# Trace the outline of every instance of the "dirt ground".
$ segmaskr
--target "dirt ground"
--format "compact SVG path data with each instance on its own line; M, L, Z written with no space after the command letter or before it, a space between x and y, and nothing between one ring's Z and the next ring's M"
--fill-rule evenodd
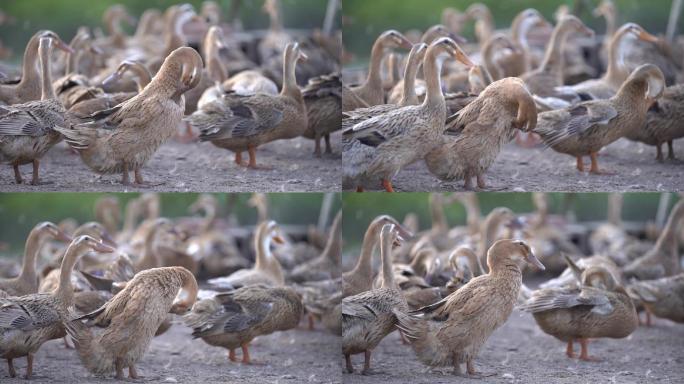
M312 331L297 329L257 338L250 349L250 355L257 364L250 365L228 362L226 349L210 346L199 339L192 340L190 329L180 324L175 324L168 332L152 340L150 348L137 367L141 379L127 381L132 382L152 382L201 384L214 383L234 383L239 384L272 383L276 384L295 383L341 383L340 342L339 337L320 330ZM53 340L43 345L35 357L33 383L116 383L112 375L106 378L98 378L89 373L82 365L74 350L66 350L61 340ZM28 383L23 379L10 379L3 360L0 370L0 383ZM16 359L15 366L21 375L25 373L26 359Z
M357 372L344 375L343 381L347 384L414 383L523 383L527 384L540 383L684 383L684 350L681 345L684 338L684 325L657 318L653 327L640 327L626 339L600 339L589 343L590 356L602 358L602 362L583 362L576 359L568 359L565 354L565 344L541 331L530 314L514 310L507 322L492 335L483 348L475 362L476 368L479 372L496 375L482 379L472 379L453 376L450 369L428 371L416 358L410 347L401 344L398 333L394 332L382 341L372 354L371 368L374 372L366 377L358 373L363 364L363 354L351 357ZM579 352L579 344L574 347Z
M617 173L613 175L593 175L578 172L575 167L575 158L542 147L529 149L521 148L512 143L505 146L486 175L487 190L519 192L537 191L550 192L592 192L597 191L610 192L677 191L684 190L684 160L666 160L664 164L655 161L656 148L622 139L601 150L599 157L599 164L603 169ZM395 191L463 191L463 181L442 182L428 172L426 165L421 161L402 170L393 180ZM684 159L684 141L675 141L674 146L677 159ZM585 157L585 164L588 170L589 159Z
M126 188L120 184L121 175L107 175L100 177L89 169L78 156L70 152L63 143L57 144L42 160L40 170L41 179L45 184L35 186L15 183L11 165L0 165L0 192L44 192L57 191L104 192L146 191L191 192L303 192L314 191L318 192L339 191L341 187L341 170L340 135L332 135L333 154L324 154L321 159L313 157L314 141L302 138L269 143L257 149L257 164L271 169L250 170L237 166L233 161L233 152L218 148L207 142L183 144L172 140L160 148L142 171L145 181L162 185L141 189L134 186ZM31 179L31 165L25 165L21 169L24 179ZM248 157L245 151L243 159Z

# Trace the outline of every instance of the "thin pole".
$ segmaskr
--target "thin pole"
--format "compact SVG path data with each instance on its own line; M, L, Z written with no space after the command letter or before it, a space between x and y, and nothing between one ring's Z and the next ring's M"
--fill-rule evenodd
M334 27L335 21L335 16L337 11L340 7L340 0L329 0L328 3L324 21L323 26L323 33L327 36L331 36Z
M667 43L671 44L673 43L676 32L677 23L681 13L682 7L682 0L673 0L669 17L666 34Z

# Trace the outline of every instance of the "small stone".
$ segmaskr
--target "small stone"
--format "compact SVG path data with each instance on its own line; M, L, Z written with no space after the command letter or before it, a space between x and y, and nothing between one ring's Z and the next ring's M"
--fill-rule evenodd
M176 383L178 382L176 378L172 377L166 377L164 380L164 382L172 383Z

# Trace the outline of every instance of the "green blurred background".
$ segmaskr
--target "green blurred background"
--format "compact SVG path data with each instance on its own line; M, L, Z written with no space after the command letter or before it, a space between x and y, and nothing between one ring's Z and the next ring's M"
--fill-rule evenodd
M428 229L431 225L431 221L428 201L429 193L407 193L391 194L369 193L360 194L344 193L342 198L344 207L343 234L346 251L359 247L368 224L378 215L388 214L401 222L408 213L417 213L421 229ZM562 214L569 210L573 211L578 221L601 221L606 219L608 193L581 193L575 194L549 193L549 209L551 214ZM646 222L655 220L660 198L660 193L624 193L622 216L624 221ZM478 193L481 212L483 216L496 207L505 206L517 213L528 213L534 210L531 193L486 193ZM456 203L444 209L449 226L465 225L466 214L462 205ZM678 200L678 196L672 195L669 203L670 207Z
M343 31L344 47L356 56L357 61L366 59L370 52L370 48L375 38L384 30L395 29L403 32L412 29L424 30L429 26L440 23L441 13L444 8L451 7L463 11L475 1L471 0L411 0L407 1L385 0L343 0L343 14L345 21ZM671 0L614 0L618 14L618 25L628 21L636 22L653 33L664 33L666 27L671 4ZM491 10L498 29L508 28L515 15L526 8L534 8L540 11L550 22L554 22L553 14L560 4L567 4L573 9L576 0L551 1L547 0L484 0L479 2L486 4ZM583 5L578 16L600 35L606 30L603 18L596 18L590 13L601 0L582 0ZM474 42L473 27L474 22L469 22L463 33L467 39Z
M139 17L145 9L154 8L162 10L173 4L191 3L199 13L203 0L178 1L174 0L27 0L1 0L0 9L14 19L8 24L0 26L0 41L14 50L13 61L20 59L27 41L38 29L49 29L55 31L66 41L70 40L79 26L102 27L102 14L112 4L123 4L133 16ZM284 26L287 28L304 29L320 28L322 26L328 0L280 0ZM245 29L268 29L269 17L261 11L264 0L242 0L239 16ZM232 0L215 0L223 9L224 20L228 15ZM123 25L129 34L134 31L134 27Z
M56 223L67 218L72 218L81 223L94 219L94 202L103 195L112 195L118 197L122 211L126 201L138 197L137 193L102 194L98 193L1 193L0 198L0 242L10 247L0 252L0 256L16 256L22 252L26 237L35 224L44 221L51 221ZM269 216L280 223L298 225L317 224L324 193L275 193L267 195L269 203ZM198 193L162 193L161 198L161 206L160 215L171 218L191 215L187 208L197 199ZM238 194L238 198L232 212L237 218L240 225L255 225L257 218L256 209L246 204L251 194ZM219 217L226 216L226 205L229 198L228 194L215 194L221 208L218 213ZM333 200L330 221L341 206L341 200L338 193Z

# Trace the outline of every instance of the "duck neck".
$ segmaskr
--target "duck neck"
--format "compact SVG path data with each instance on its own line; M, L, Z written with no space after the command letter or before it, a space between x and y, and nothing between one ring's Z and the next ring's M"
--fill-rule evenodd
M656 241L655 248L663 252L670 252L677 261L679 265L679 259L677 249L678 242L677 229L678 225L684 216L684 201L680 201L673 209L663 230Z
M382 89L381 69L382 61L384 53L384 44L380 41L376 41L372 47L371 54L370 65L366 81L366 86L372 87L374 89Z
M427 54L425 58L423 67L426 84L426 96L424 101L424 105L444 105L445 102L441 86L441 71L443 59L434 54Z
M138 88L138 92L142 92L142 91L151 81L151 75L147 69L141 64L137 64L129 65L129 69L134 75L137 80L136 83Z
M503 260L499 260L496 262L491 262L489 259L487 263L489 270L489 275L500 278L504 278L508 280L512 280L516 282L520 285L522 284L522 272L519 265L515 261L508 259ZM517 297L517 292L515 294Z
M469 233L473 234L477 234L480 230L480 213L479 204L475 201L465 201L464 206L466 211L467 221L467 225Z
M212 228L214 223L216 219L216 207L212 205L208 205L204 207L205 214L203 226L204 231L207 231Z
M409 105L413 104L417 102L417 96L415 92L415 83L416 77L420 63L415 54L414 56L409 57L404 73L403 94L399 105Z
M494 28L494 24L492 16L489 11L483 11L482 13L478 13L478 17L475 26L475 33L480 44L482 44L490 38L493 32Z
M448 224L444 213L443 206L443 202L441 198L432 197L430 200L430 209L432 221L432 230L435 232L446 232L448 229Z
M527 19L523 19L522 21L516 24L512 31L512 39L518 46L521 50L523 55L523 59L525 66L526 71L530 68L529 57L529 43L527 37L528 33L533 27L536 22L535 20Z
M622 224L621 218L622 204L622 196L618 194L610 194L608 200L608 209L607 218L609 223L616 226L621 226Z
M276 32L283 31L283 25L281 16L280 12L280 8L278 4L274 2L269 12L270 24L270 30Z
M633 113L641 114L645 114L650 106L650 103L646 102L645 96L648 86L646 79L630 78L622 84L613 98L621 103L621 104L630 108Z
M609 38L611 36L613 36L616 31L616 21L617 17L614 11L608 11L603 14L606 24L606 29L605 36Z
M41 89L41 100L55 99L56 98L54 90L52 84L51 69L50 60L51 49L49 45L46 47L41 47L40 57L41 71L42 80Z
M273 256L270 249L272 238L268 233L264 233L266 230L261 230L255 238L255 246L256 252L255 265L254 269L261 270L267 269L270 263Z
M297 59L289 56L294 54L289 51L290 55L285 55L283 62L283 86L281 91L281 95L291 97L298 100L302 100L301 90L300 90L296 80L296 63Z
M155 250L155 240L158 229L156 225L152 228L150 228L144 239L144 247L143 254L142 258L138 261L138 270L142 270L147 269L158 267L159 265L158 259Z
M341 219L341 214L338 214L334 221L330 230L330 235L326 243L326 246L322 253L325 258L333 262L335 266L339 265L341 261L341 246L342 242Z
M117 47L121 47L125 45L125 34L121 26L122 19L118 16L110 17L108 21L107 26L108 33L112 40L113 44Z
M131 233L135 226L137 220L139 216L139 207L137 201L131 201L126 205L124 221L122 229L122 233Z
M613 37L609 46L609 55L607 68L603 78L615 87L619 87L626 80L629 75L624 62L625 49L624 44L627 44L626 39L626 31L618 31Z
M481 54L484 66L490 74L494 81L501 79L503 77L501 69L494 61L494 54L496 50L497 45L493 43L491 39L486 43L484 44Z
M549 43L547 47L543 61L540 67L541 71L550 72L558 75L562 75L563 63L563 49L570 31L565 25L561 23L554 29Z
M171 19L170 23L166 29L166 41L165 56L167 56L176 49L182 46L185 46L187 42L184 35L183 31L183 27L187 21L189 21L193 16L193 14L188 12L189 13L183 13Z
M29 235L26 242L22 264L22 269L18 279L25 282L38 285L37 284L36 263L39 251L46 240L39 229L33 229Z
M385 288L395 287L394 275L392 265L392 241L391 236L386 236L382 240L380 245L381 251L382 274L383 278L382 283L382 287Z
M75 243L68 248L62 261L60 269L59 284L55 295L68 307L73 304L73 289L71 279L72 271L76 263L84 251L84 250Z
M373 251L375 247L377 232L376 223L371 223L364 236L360 255L354 268L353 267L354 274L366 274L370 275L372 272L372 259Z
M500 218L494 215L489 215L485 220L484 226L483 230L481 234L480 247L480 256L478 259L478 266L483 273L484 271L481 261L486 258L487 252L492 245L495 241L501 222Z
M32 37L26 47L23 58L22 69L22 76L19 85L22 86L28 86L33 84L37 85L39 81L40 71L38 68L39 48L39 42L40 38L37 36Z

